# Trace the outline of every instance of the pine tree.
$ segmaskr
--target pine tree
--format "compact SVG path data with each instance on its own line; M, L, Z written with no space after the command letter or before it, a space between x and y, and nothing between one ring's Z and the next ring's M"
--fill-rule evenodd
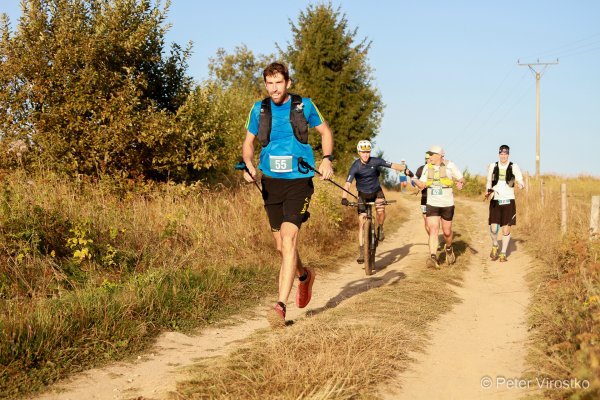
M331 4L310 5L299 17L296 25L290 20L294 37L284 53L285 60L289 63L294 84L291 91L297 91L305 97L311 97L333 130L335 142L335 153L342 165L347 164L356 152L356 143L362 139L373 139L377 134L382 116L383 106L379 92L373 85L372 70L368 64L367 55L370 45L365 39L356 44L357 29L349 31L347 18L339 10L334 10ZM315 149L320 149L320 140L316 141Z

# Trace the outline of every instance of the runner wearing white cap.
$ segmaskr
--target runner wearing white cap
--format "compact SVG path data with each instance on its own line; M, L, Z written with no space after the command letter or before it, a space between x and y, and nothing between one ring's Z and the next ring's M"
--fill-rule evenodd
M448 265L453 264L456 259L452 245L453 238L452 223L454 212L453 186L456 184L457 189L461 190L464 183L464 178L459 168L451 161L444 160L445 153L442 147L436 145L429 148L429 162L419 179L413 178L413 180L420 189L427 188L426 220L429 231L429 243L430 255L425 266L439 268L437 255L439 226L441 221L442 230L445 242L445 258Z

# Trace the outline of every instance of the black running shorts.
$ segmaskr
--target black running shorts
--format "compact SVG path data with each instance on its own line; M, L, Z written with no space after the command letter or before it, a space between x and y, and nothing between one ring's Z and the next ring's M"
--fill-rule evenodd
M358 198L359 198L358 202L359 204L357 208L358 212L358 214L366 213L366 205L362 204L364 202L373 202L377 199L381 199L385 200L385 197L383 192L381 188L379 191L372 193L366 193L358 191Z
M426 217L440 216L444 220L448 221L452 221L454 213L455 206L442 207L438 207L427 204L426 207Z
M509 200L508 204L501 204L502 201L492 199L490 200L488 224L497 224L501 226L509 226L516 225L516 204L514 199Z
M312 178L289 179L271 178L263 175L261 180L263 195L264 205L272 230L276 231L280 229L283 222L291 222L299 228L309 217L308 209L311 196L314 192L314 188Z
M427 204L427 189L423 190L420 203L421 207L421 210L423 214L426 214Z

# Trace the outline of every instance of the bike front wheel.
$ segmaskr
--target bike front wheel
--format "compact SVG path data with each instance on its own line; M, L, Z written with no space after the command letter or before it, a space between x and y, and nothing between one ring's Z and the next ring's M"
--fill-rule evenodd
M367 276L371 275L374 270L374 256L375 252L374 247L376 238L374 232L372 225L373 223L371 219L367 218L363 226L363 236L365 244L364 247L364 260L365 258L364 267L365 273Z

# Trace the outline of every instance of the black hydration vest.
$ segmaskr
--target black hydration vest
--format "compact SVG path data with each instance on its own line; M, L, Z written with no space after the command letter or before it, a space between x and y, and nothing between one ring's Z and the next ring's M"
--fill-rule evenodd
M304 144L308 144L308 122L304 114L302 103L302 97L298 95L290 93L291 98L290 121L294 134L297 140ZM271 101L269 96L262 101L259 122L258 137L262 147L266 147L269 143L272 124Z
M509 187L514 187L515 179L512 169L512 162L509 162L509 164L506 170L505 180ZM497 161L495 165L492 176L492 187L493 187L498 183L499 179L499 166Z

